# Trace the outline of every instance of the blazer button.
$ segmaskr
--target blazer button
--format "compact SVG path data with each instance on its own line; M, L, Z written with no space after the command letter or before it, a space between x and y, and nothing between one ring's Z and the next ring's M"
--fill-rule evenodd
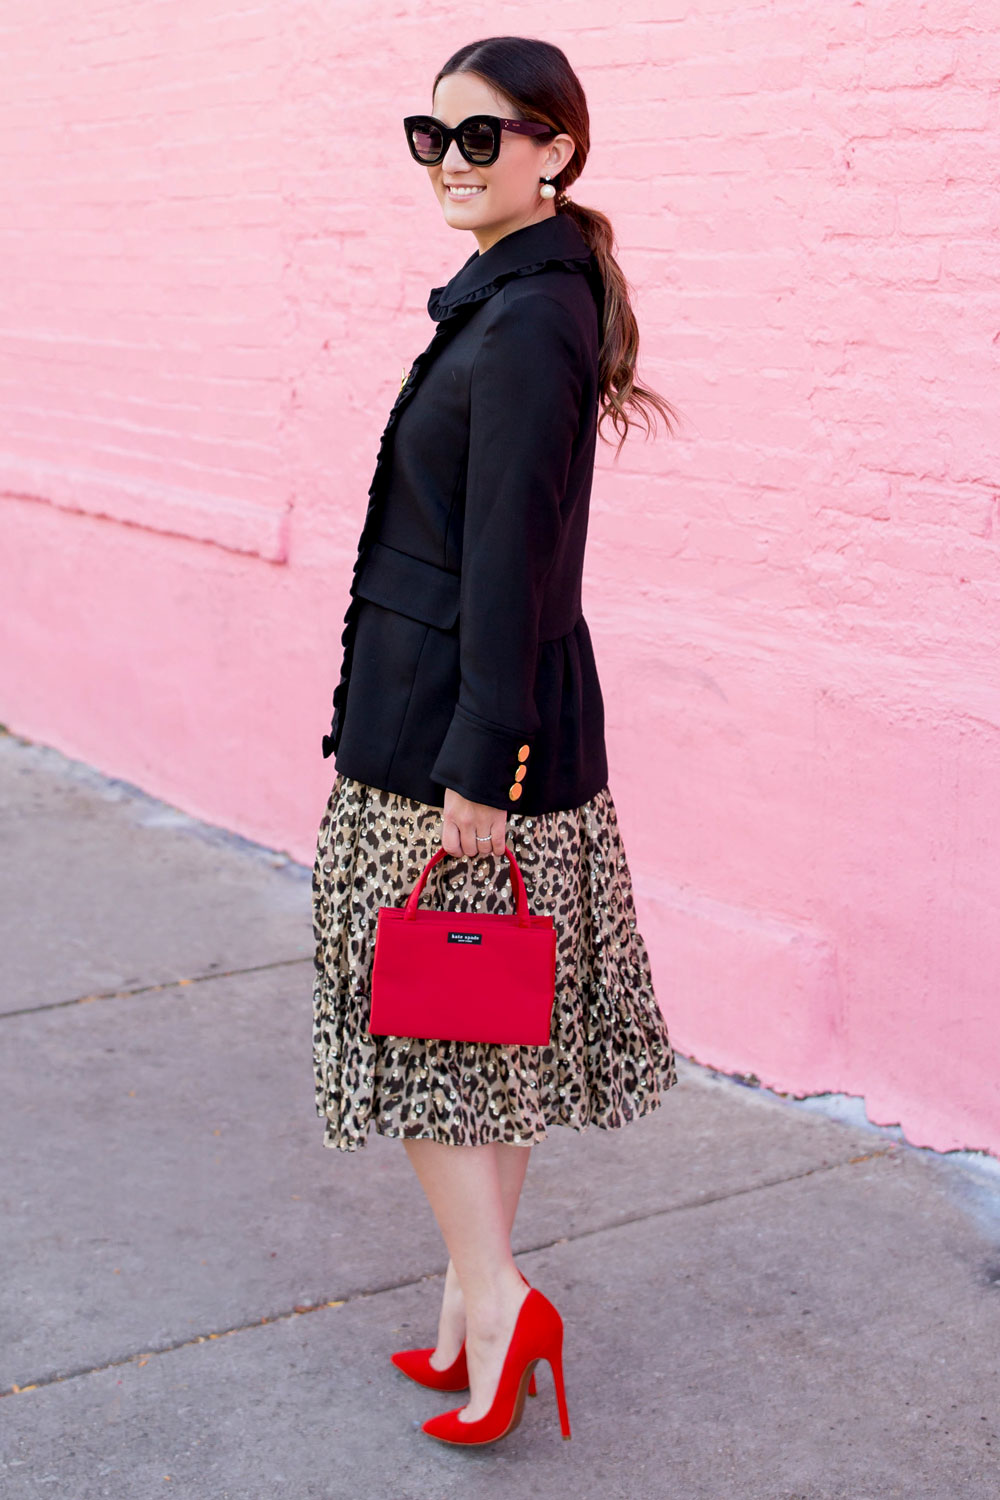
M526 773L526 766L520 764L515 773L515 782L519 783L524 780Z
M524 743L517 752L517 758L519 762L525 762L530 754L530 746Z
M519 782L515 782L509 789L508 797L515 802L521 795L523 789Z

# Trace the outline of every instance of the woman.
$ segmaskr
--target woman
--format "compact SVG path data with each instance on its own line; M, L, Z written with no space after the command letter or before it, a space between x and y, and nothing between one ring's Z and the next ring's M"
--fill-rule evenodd
M409 151L423 166L449 226L471 232L479 246L446 286L432 289L427 307L438 329L405 378L383 435L355 566L331 730L322 743L338 773L319 832L314 873L316 1102L329 1148L362 1147L368 1128L402 1139L450 1251L435 1347L392 1356L406 1375L439 1391L471 1390L468 1405L429 1419L423 1430L447 1442L490 1442L516 1426L537 1359L550 1359L564 1435L569 1436L561 1369L562 1324L555 1307L516 1270L509 1241L531 1147L554 1124L616 1128L656 1107L677 1078L667 1030L653 992L648 954L636 924L631 879L608 784L601 691L579 597L598 424L609 417L623 442L634 407L650 432L654 408L671 428L671 406L635 380L637 332L607 218L570 201L564 189L582 172L590 139L585 95L562 50L539 40L498 36L462 47L435 78L431 114L405 119ZM507 840L524 874L532 912L552 913L557 929L556 990L549 1047L518 1047L371 1036L367 1029L377 907L401 905L437 847L452 855L430 873L422 904L448 910L506 911L504 847Z

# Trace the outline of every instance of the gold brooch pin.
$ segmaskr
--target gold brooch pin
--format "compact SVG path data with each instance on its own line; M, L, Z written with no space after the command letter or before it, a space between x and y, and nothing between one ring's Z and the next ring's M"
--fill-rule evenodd
M408 377L408 373L405 367L402 367L402 374L400 390L402 390L406 383Z

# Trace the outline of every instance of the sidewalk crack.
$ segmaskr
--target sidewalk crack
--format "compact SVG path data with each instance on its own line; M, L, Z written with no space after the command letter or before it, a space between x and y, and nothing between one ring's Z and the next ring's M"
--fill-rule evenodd
M93 993L0 1012L0 1022L12 1017L39 1014L57 1009L90 1003L95 1001L130 997L150 993L167 991L229 977L236 977L313 962L313 955L297 957L238 968L208 972L189 977Z

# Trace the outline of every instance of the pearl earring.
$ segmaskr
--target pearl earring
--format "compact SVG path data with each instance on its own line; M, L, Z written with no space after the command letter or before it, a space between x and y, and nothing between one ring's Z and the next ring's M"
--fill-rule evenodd
M556 188L549 178L541 178L542 184L539 190L541 198L549 199L556 195Z

